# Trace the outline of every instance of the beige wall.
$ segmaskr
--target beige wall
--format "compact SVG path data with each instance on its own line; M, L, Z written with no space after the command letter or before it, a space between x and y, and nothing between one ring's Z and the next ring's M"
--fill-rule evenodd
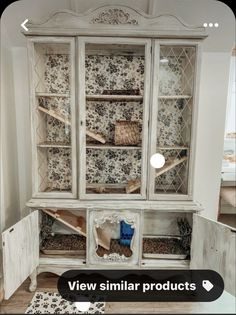
M2 112L1 117L2 122L1 126L3 139L3 157L4 183L3 188L4 203L1 202L2 211L2 228L16 221L20 215L20 211L24 210L25 202L30 198L31 188L30 147L28 87L26 40L20 31L20 24L26 18L37 21L53 11L63 9L72 9L78 12L82 12L90 8L104 3L123 4L134 6L153 14L161 14L166 13L175 14L190 24L200 25L206 22L219 22L219 29L212 28L208 30L209 36L204 42L203 47L202 68L200 88L199 120L198 129L195 177L195 199L202 203L205 209L204 215L212 219L216 218L219 191L224 129L225 114L227 98L227 87L229 75L229 59L230 51L234 43L234 17L229 8L219 1L211 0L126 0L112 0L108 1L82 0L22 0L14 3L6 10L1 19L3 38L3 58L2 67L3 79Z
M13 80L12 49L9 48L8 35L6 30L3 25L2 30L1 39L1 116L1 162L2 166L1 179L3 181L1 184L1 222L2 228L7 227L15 223L20 217L18 181L18 157L16 133L16 111L14 95L15 94Z

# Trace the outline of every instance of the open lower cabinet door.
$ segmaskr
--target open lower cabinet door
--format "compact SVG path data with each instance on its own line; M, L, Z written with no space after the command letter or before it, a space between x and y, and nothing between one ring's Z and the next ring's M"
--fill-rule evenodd
M236 229L230 227L224 224L203 217L197 214L193 214L193 230L192 237L191 256L190 269L210 269L219 273L224 280L225 290L235 296L235 285L236 273L235 269L236 261L235 257L236 239Z
M38 211L35 211L30 214L14 225L2 233L3 262L4 290L4 298L8 299L33 271L37 267L39 263L39 244Z

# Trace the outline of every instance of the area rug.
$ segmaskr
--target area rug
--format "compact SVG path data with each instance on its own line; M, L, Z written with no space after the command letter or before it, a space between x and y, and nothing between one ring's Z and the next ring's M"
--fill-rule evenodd
M89 310L82 312L77 309L74 303L66 300L61 297L59 293L41 292L36 292L29 305L25 313L26 314L104 314L105 308L105 302L99 302L91 303Z

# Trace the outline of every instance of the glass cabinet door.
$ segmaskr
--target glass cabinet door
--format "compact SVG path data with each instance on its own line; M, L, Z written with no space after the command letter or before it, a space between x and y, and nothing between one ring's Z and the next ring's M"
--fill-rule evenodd
M80 171L81 179L81 184L80 196L90 199L107 199L112 198L135 199L145 198L146 190L146 162L147 148L148 98L149 94L147 80L150 74L149 61L146 56L150 56L150 44L149 40L136 39L88 38L79 39L79 53L80 57L79 67L80 97L78 101L82 104L80 130L81 167Z
M76 197L75 165L76 161L73 157L76 153L75 147L74 96L74 40L69 38L46 38L31 39L29 43L29 47L31 71L31 88L33 131L33 168L34 178L33 182L34 188L33 197L55 197L59 198L72 197Z
M152 111L151 138L151 156L156 153L163 155L165 159L165 164L160 168L153 168L150 164L150 196L154 199L184 198L190 198L191 183L189 179L190 175L192 130L192 120L194 104L194 86L195 78L196 46L177 44L163 44L156 41L155 45L154 56L153 98Z

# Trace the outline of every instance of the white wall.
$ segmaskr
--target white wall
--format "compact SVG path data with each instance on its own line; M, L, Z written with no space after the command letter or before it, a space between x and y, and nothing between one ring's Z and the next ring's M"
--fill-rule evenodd
M14 94L15 94L13 80L12 50L9 47L7 30L3 26L1 30L2 31L1 38L1 151L2 149L1 158L2 170L1 175L2 179L1 188L1 222L2 228L12 225L20 216L18 183L18 168L16 130L16 112Z
M195 199L202 203L205 208L204 215L210 218L216 219L219 190L221 165L223 146L224 125L227 96L227 86L229 74L229 67L230 51L234 44L234 23L235 19L231 10L221 2L212 0L113 0L105 2L116 4L124 4L137 7L153 14L171 13L177 15L190 24L201 25L205 22L219 22L219 29L209 29L209 36L203 44L202 72L201 76L200 93L199 118L195 178ZM4 50L2 66L3 81L3 97L2 101L3 111L2 118L3 122L2 127L4 150L3 166L6 177L4 174L4 205L2 209L3 217L2 227L6 226L19 218L19 210L23 210L25 202L30 198L31 190L30 147L28 87L26 44L25 38L21 33L20 24L27 18L37 21L48 15L53 11L63 9L73 9L78 12L82 12L94 6L104 4L104 0L49 0L21 0L12 4L4 12L1 20L3 37L7 39L0 48Z

